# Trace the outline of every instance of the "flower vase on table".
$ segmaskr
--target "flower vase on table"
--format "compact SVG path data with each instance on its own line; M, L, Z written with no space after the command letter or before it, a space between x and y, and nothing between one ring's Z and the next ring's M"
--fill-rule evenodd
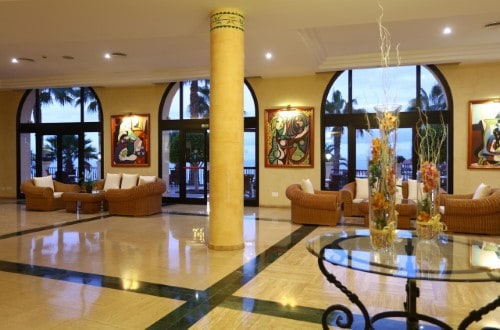
M396 160L395 153L397 134L397 130L399 123L399 111L402 106L396 105L375 107L377 118L379 125L380 137L372 139L371 152L371 158L369 161L368 173L369 193L369 225L371 245L376 251L390 251L396 238L397 220L397 213L395 208L396 202Z
M416 231L419 239L426 240L431 240L436 238L438 234L446 229L446 225L440 221L441 216L439 212L439 204L440 174L435 163L425 161L421 166L417 174L417 208Z

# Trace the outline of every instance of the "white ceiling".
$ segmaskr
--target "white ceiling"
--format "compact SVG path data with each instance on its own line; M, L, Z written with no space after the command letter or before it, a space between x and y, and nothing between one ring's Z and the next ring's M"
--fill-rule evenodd
M244 13L246 26L245 37L245 76L270 77L305 75L348 68L380 65L378 18L382 12L376 0L110 0L0 0L0 89L19 89L39 87L58 87L76 85L104 86L148 84L209 77L210 36L209 15L212 10L222 8L236 8ZM485 24L500 20L500 0L379 0L384 9L383 24L391 33L393 49L399 44L399 57L402 64L424 64L489 62L500 61L500 27L484 28ZM126 58L115 58L111 61L103 59L104 52L120 52L128 54ZM32 58L34 62L10 63L13 57ZM454 32L450 35L441 35L444 26L451 26ZM268 50L275 54L270 62L263 57ZM74 57L71 61L62 56Z

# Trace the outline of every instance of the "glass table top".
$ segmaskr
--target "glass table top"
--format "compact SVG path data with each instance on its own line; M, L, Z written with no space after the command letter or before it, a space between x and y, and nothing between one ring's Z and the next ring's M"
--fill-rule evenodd
M314 255L331 264L366 272L410 279L453 281L500 281L500 240L498 236L474 238L461 235L441 234L436 240L430 241L419 240L414 232L403 230L398 230L398 237L391 252L377 252L371 247L368 229L360 229L320 235L311 239L307 243L307 249Z

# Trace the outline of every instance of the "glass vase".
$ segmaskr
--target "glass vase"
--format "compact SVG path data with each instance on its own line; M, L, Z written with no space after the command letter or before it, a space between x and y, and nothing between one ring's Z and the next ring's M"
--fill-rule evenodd
M440 222L439 204L440 174L436 164L429 162L424 162L417 173L417 207L416 230L417 236L422 240L434 240L440 232L444 230L444 224Z
M396 202L396 157L395 153L397 138L397 130L399 123L399 111L402 106L396 105L383 106L375 107L379 127L380 137L372 139L371 155L368 168L369 196L369 225L371 245L376 251L390 251L396 238L397 220L397 213L395 208Z

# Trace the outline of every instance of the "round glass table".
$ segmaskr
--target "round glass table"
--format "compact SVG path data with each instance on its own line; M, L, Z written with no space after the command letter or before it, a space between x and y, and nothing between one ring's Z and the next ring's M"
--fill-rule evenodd
M430 241L420 240L413 231L398 230L398 238L389 252L379 252L372 249L368 229L361 229L320 235L307 241L307 249L318 258L318 265L325 277L345 294L362 312L365 322L365 329L372 329L375 322L385 318L405 318L407 329L419 329L419 320L430 323L445 329L452 329L449 325L436 318L417 313L416 304L419 293L416 280L471 282L500 282L500 238L496 236L477 239L468 236L441 234L437 239ZM355 294L342 284L325 266L325 262L333 265L374 274L397 277L406 279L406 301L402 311L387 311L370 316L367 309ZM323 328L328 328L328 318L331 313L342 313L346 318L335 317L336 325L345 328L350 328L353 321L353 313L344 305L335 304L326 309L322 317ZM460 324L459 329L464 329L473 322L480 320L482 316L495 309L500 305L500 295L495 300L476 310L471 311Z

